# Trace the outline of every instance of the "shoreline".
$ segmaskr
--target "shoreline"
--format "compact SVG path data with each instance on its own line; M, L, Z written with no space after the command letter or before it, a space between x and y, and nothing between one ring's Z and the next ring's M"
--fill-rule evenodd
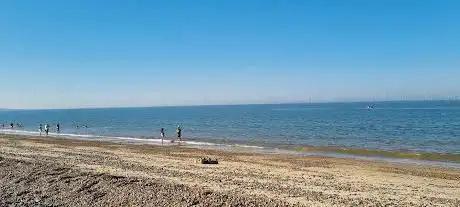
M249 153L245 152L228 152L215 150L186 148L181 146L161 146L95 141L0 135L0 178L3 185L0 194L0 199L7 205L22 202L25 206L38 201L42 204L71 206L77 203L82 206L101 205L141 205L146 202L152 206L166 205L173 206L183 206L195 204L199 206L227 206L231 205L250 206L396 206L460 206L460 171L453 169L426 167L414 165L350 159L344 158L310 157L291 155ZM196 162L198 157L209 156L219 159L218 165L203 165Z
M240 141L224 142L218 140L208 139L185 139L184 143L186 147L201 149L210 149L234 152L243 152L267 154L282 154L304 156L317 156L337 158L349 158L362 160L381 161L422 165L437 167L456 168L460 169L460 153L449 153L402 151L374 149L370 149L351 147L329 146L285 145L267 144L264 146L254 142L244 142ZM161 138L150 139L143 137L126 137L104 136L80 134L63 134L50 133L49 138L60 139L69 139L95 141L109 141L114 142L142 144L151 145L162 145ZM1 129L0 134L11 136L27 136L34 137L39 136L38 132L18 130ZM170 142L170 139L165 139L164 145L177 145ZM45 138L47 136L40 136Z

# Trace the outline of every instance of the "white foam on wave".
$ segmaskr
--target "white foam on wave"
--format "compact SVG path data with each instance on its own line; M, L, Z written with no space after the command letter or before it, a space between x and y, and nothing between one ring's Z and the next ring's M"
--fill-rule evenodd
M265 147L260 146L248 145L234 144L236 145L231 145L233 146L247 148L253 148L260 149L264 149Z
M10 129L1 129L0 132L7 134L22 135L30 135L28 136L40 135L40 132L20 130Z
M213 146L217 146L221 144L219 144L206 142L192 141L183 141L183 143L191 145L198 145Z
M123 136L108 136L85 134L58 133L52 132L46 137L61 138L73 139L82 140L93 140L104 141L121 142L136 143L140 144L163 145L172 145L174 144L171 139L148 138L125 137ZM14 135L35 136L40 136L40 132L36 131L17 130L5 129L1 129L0 132L2 133ZM220 144L206 142L190 141L182 141L181 143L188 145L195 146L220 146ZM41 135L44 136L45 132L42 132Z
M205 146L223 146L230 147L247 148L262 149L266 148L265 147L249 145L237 144L223 144L207 142L193 141L185 141L182 143L184 143L188 145Z
M81 140L95 140L102 141L121 142L125 142L137 144L163 145L172 145L176 144L170 139L149 138L148 139L144 138L129 137L119 136L108 136L84 134L58 133L53 132L48 134L48 137L61 138ZM251 149L264 149L264 147L258 146L238 144L221 144L208 142L196 141L184 141L180 142L186 146L201 148L201 147L222 148L241 148L250 150ZM40 136L40 132L36 131L16 130L6 129L2 129L0 132L7 134L17 135L32 136ZM42 136L45 134L42 132Z

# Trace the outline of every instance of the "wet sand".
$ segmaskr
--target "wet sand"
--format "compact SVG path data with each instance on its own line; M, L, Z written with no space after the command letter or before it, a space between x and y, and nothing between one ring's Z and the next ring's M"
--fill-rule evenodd
M289 155L264 155L260 154L223 152L214 150L193 149L174 146L169 147L123 144L107 142L70 140L6 135L0 135L0 206L200 206L460 206L460 170L424 167L372 161L316 157L305 157ZM203 156L208 156L219 159L219 165L202 165L196 161Z

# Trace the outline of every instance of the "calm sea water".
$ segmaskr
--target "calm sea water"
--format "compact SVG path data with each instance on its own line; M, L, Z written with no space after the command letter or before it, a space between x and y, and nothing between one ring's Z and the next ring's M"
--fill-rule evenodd
M96 109L38 110L24 110L4 111L0 112L0 122L7 124L11 122L24 124L21 132L37 132L40 123L49 123L54 131L56 122L61 124L61 133L65 134L91 137L96 136L129 137L145 139L151 139L159 136L159 128L166 128L166 135L174 136L175 129L179 124L183 129L183 135L186 139L203 142L224 143L241 143L259 146L294 145L325 146L338 146L393 150L406 150L422 152L435 152L460 153L460 101L420 101L418 102L375 102L375 109L367 109L368 103L289 104L263 105L213 106L136 108ZM76 128L85 125L89 128Z

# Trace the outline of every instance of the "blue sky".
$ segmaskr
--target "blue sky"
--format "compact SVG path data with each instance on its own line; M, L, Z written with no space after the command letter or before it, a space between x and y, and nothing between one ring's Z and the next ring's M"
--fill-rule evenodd
M100 0L38 1L0 0L0 53L1 95L0 108L53 108L214 104L265 103L315 101L349 101L403 99L446 98L460 95L460 1L428 1L364 0L360 1L324 0L273 1L261 0L239 1L214 0L184 1L180 0L148 1Z

